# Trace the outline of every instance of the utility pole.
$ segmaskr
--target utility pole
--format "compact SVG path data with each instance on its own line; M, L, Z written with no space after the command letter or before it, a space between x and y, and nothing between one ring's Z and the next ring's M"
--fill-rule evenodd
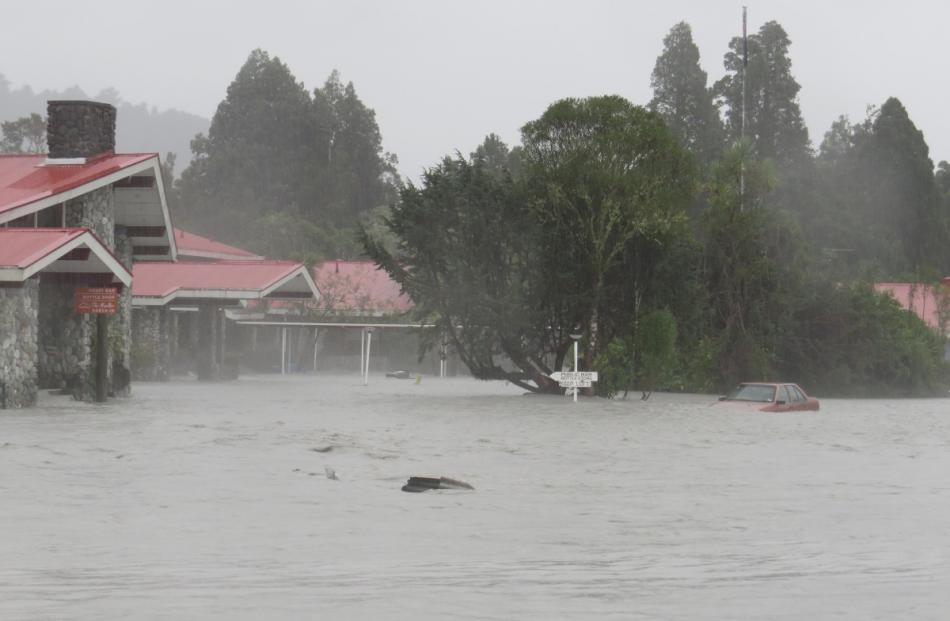
M743 5L742 16L742 41L743 49L742 82L741 119L740 140L740 149L744 142L746 128L746 110L747 88L748 49L747 42L747 7ZM740 208L744 208L745 182L745 162L743 158L740 164Z

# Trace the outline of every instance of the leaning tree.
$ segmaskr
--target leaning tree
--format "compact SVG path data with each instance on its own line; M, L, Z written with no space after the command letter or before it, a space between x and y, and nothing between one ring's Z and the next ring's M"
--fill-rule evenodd
M448 158L425 174L421 188L407 185L386 224L398 242L392 251L364 231L363 241L369 255L400 283L416 304L421 319L435 324L477 378L508 380L532 391L560 391L547 375L560 369L572 343L571 334L582 333L588 364L619 330L627 330L650 290L654 264L670 241L685 232L686 210L694 191L692 161L658 116L617 96L560 100L522 130L523 141L518 178L480 158Z

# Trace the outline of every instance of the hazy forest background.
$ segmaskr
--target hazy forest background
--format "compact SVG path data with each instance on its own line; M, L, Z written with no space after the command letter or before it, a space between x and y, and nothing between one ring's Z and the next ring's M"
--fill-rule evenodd
M396 156L386 152L373 110L336 71L318 88L307 89L280 59L254 49L236 75L212 120L123 103L113 89L94 97L119 106L119 149L162 152L175 224L266 255L307 261L370 256L398 280L417 303L417 316L439 324L475 376L510 380L530 390L557 391L546 375L560 368L572 345L570 334L581 333L586 367L602 371L598 391L609 396L630 388L708 391L742 380L773 378L799 382L815 393L829 395L902 395L947 393L944 339L871 285L882 280L934 284L950 273L950 164L932 162L926 142L897 95L869 107L864 119L839 118L814 141L802 119L788 36L780 24L769 21L748 38L748 66L743 65L741 38L724 42L723 77L711 84L685 21L668 31L651 77L653 100L634 103L612 96L561 100L522 128L522 144L507 146L487 127L484 143L433 162L418 185L399 178ZM87 98L79 89L59 93L12 90L0 75L4 152L44 150L43 115L47 98ZM746 136L741 138L742 74L746 76Z

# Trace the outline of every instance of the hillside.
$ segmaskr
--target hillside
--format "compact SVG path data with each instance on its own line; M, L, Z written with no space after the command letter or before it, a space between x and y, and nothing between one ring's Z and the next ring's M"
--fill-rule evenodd
M61 91L46 90L36 93L29 85L13 90L4 76L0 73L0 121L10 121L35 112L45 116L47 99L89 99L114 104L117 109L117 150L129 152L158 152L164 157L168 151L176 154L176 174L186 167L191 158L190 141L199 132L207 132L210 121L202 117L177 110L159 110L143 103L135 105L122 101L118 91L110 88L91 97L77 86Z

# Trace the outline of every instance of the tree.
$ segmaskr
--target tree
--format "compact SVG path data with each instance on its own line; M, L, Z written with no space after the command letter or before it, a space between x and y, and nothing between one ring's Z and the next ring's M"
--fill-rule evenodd
M858 156L870 174L866 197L870 217L876 218L897 233L903 247L904 267L917 274L935 271L942 275L950 267L947 263L947 244L950 240L934 177L934 168L923 134L910 119L906 110L898 99L891 97L881 106L880 111L870 124L869 132L861 134L858 146Z
M913 313L902 309L890 295L876 292L866 283L842 284L811 276L795 301L787 330L783 332L780 350L782 354L778 367L785 374L810 387L813 392L830 396L934 396L946 393L948 382L948 366L943 359L945 339Z
M34 154L46 152L46 119L37 113L33 113L28 116L12 121L0 122L0 129L2 129L2 139L0 139L0 152L9 153L27 153Z
M313 213L329 219L337 226L352 226L359 215L395 200L399 182L395 166L399 163L394 155L383 152L381 134L375 118L375 113L360 100L352 83L342 84L338 71L333 71L322 88L313 90L313 107L317 133L320 137L320 143L326 145L326 158L321 151L317 161L323 164L315 178Z
M525 207L525 201L510 175L491 170L482 158L470 162L458 156L426 171L420 188L410 183L401 190L401 200L394 206L386 224L398 242L393 253L365 230L360 233L368 255L393 277L413 300L418 318L437 327L430 334L433 339L443 334L475 377L482 379L505 379L528 390L558 392L558 386L546 376L554 369L546 356L551 353L549 333L554 327L537 291L537 277L543 267L538 264L537 241L538 222Z
M863 275L873 278L918 278L943 274L950 266L947 249L950 236L947 226L947 206L940 193L941 172L934 173L928 147L921 132L913 123L899 100L890 97L880 108L872 108L864 122L854 126L842 118L834 124L822 143L818 164L822 180L824 212L811 228L813 236L825 247L844 249L850 258L851 275Z
M587 364L599 357L600 349L625 331L631 316L636 316L650 288L651 278L659 256L687 224L686 211L695 191L691 159L657 115L616 96L583 99L566 99L551 105L541 118L523 126L523 171L535 215L541 227L544 265L558 266L539 275L546 283L541 287L564 335L563 347L570 346L569 332L579 328L584 333Z
M422 188L405 187L387 222L398 243L393 253L364 231L363 238L368 254L394 278L413 299L422 319L439 327L477 378L505 378L529 390L561 391L548 375L561 368L574 341L569 336L579 328L585 335L587 367L612 338L632 323L641 302L659 285L651 279L657 259L686 224L685 209L694 191L690 158L657 115L615 96L556 102L541 118L524 126L521 177L515 180L507 168L499 169L501 142L491 138L469 161L457 156L426 172Z
M654 95L648 107L660 115L680 143L692 153L704 169L720 156L722 148L722 126L718 111L713 100L713 92L707 88L707 74L699 66L699 52L693 40L690 26L685 22L680 22L673 27L664 39L664 50L657 59L651 79Z
M272 212L298 213L306 198L302 193L300 180L305 178L314 159L314 150L320 149L308 93L278 58L272 58L263 50L254 50L228 88L226 98L219 104L207 136L199 134L192 142L194 161L181 175L181 197L189 218L199 230L212 230L226 238L255 242L242 236L248 222Z
M783 28L777 22L771 21L761 26L759 33L748 36L748 67L744 66L743 41L738 37L732 39L729 45L730 51L725 55L724 64L728 74L714 85L719 104L726 108L726 126L730 139L735 143L740 139L742 122L743 73L746 79L746 136L750 139L756 158L761 160L772 159L780 166L801 161L810 155L809 137L798 103L799 85L791 73L791 61L788 53L791 42Z
M637 375L643 400L648 399L652 392L661 386L671 371L675 363L677 332L677 323L671 312L665 309L659 309L646 314L641 318L637 331L637 344L636 353L639 358L638 371Z
M506 172L515 178L519 177L521 170L521 147L517 146L512 149L496 134L490 133L471 155L471 161L482 161L488 170L496 174L502 174Z
M265 254L275 252L281 257L355 256L358 252L354 231L360 217L395 200L399 182L394 155L382 152L380 132L373 111L362 103L351 83L343 85L334 71L321 89L311 92L298 82L285 64L261 50L253 51L228 88L227 97L219 105L207 136L199 133L191 143L195 159L183 173L179 184L181 217L187 225ZM295 244L283 244L281 236L293 229Z
M641 387L641 400L647 400L651 395L669 376L676 362L677 322L670 310L662 309L645 313L632 328L631 334L625 337L614 337L597 361L600 376L598 392L610 398L622 390L624 400L630 388L635 385Z
M715 167L709 186L710 208L704 213L701 230L705 254L704 274L709 293L707 321L710 329L706 347L711 349L718 387L724 387L749 378L767 377L774 367L778 340L798 284L801 243L793 225L782 217L782 213L767 206L766 198L774 183L774 178L768 166L753 160L750 144L744 142L729 151L723 161ZM745 175L745 194L740 194L740 174Z

